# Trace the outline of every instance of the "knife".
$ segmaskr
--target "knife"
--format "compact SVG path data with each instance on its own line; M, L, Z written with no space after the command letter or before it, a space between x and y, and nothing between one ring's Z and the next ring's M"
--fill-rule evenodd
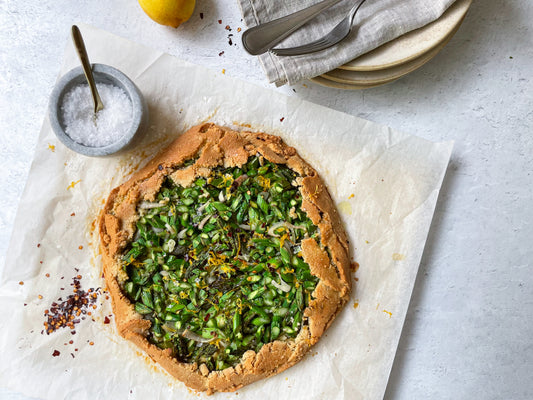
M258 55L264 53L290 35L307 22L314 18L324 10L340 2L342 0L325 0L311 6L291 14L251 28L245 31L242 36L242 42L245 49L250 55Z

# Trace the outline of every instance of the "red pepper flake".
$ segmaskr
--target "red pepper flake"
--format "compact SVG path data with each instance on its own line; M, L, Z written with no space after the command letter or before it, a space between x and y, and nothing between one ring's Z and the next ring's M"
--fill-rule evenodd
M39 242L37 245L38 249L41 245Z
M226 25L225 28L226 30L231 31L231 27L228 25Z
M89 306L96 308L95 304L97 297L97 293L100 289L92 289L91 294L82 289L80 283L81 275L77 275L73 280L72 286L75 294L71 294L64 301L60 298L55 302L45 311L44 315L46 319L44 323L47 335L65 327L69 327L73 336L76 332L73 328L81 321L78 317L82 311L84 314Z
M204 15L202 12L199 14L201 19L205 18L204 17Z
M280 122L283 122L284 118L285 119L283 116L281 119L280 117Z
M237 29L237 32L241 32L241 28L239 26Z
M81 245L78 247L81 251L83 248L83 246Z
M60 352L58 350L54 350L53 354L51 355L54 357L56 357L60 355Z
M224 53L224 51L223 51L218 54L220 56L222 56Z
M94 345L94 342L90 341L92 342L89 342L89 345L92 346Z
M24 283L25 282L21 281L20 280L19 285L24 285Z
M222 24L222 20L218 20L218 23L221 24Z
M75 216L76 215L75 212L73 212L69 215L71 216Z
M43 299L43 296L42 295L38 295L38 299Z
M106 315L104 319L104 324L109 324L110 322L110 320Z
M40 261L40 264L43 264L43 261Z

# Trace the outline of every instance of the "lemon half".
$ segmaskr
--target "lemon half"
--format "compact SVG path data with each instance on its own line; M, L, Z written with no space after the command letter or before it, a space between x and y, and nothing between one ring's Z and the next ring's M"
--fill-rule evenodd
M191 16L194 10L196 0L139 0L139 4L144 11L151 19L160 24L177 28L182 23L188 20Z

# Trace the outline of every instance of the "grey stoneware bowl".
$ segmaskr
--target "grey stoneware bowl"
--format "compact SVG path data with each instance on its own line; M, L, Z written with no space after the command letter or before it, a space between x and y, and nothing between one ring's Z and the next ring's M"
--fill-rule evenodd
M49 113L49 117L52 128L60 141L67 147L76 152L86 156L104 156L119 152L129 146L137 134L145 129L148 123L148 108L145 100L141 92L138 88L127 76L117 69L107 65L101 64L92 64L92 69L94 77L96 83L112 84L124 90L132 102L132 121L129 131L116 142L106 146L98 147L94 147L86 146L76 142L66 134L64 122L61 113L61 107L64 97L74 86L87 83L84 73L81 66L73 69L60 78L53 90L50 98Z

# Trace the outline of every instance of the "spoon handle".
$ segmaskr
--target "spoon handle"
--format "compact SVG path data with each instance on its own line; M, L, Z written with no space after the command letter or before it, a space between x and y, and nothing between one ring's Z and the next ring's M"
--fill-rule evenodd
M71 31L72 37L76 50L81 62L83 70L89 85L93 99L94 103L94 112L96 113L105 107L104 106L96 87L92 71L92 69L85 46L81 33L79 29L76 25L73 25Z

